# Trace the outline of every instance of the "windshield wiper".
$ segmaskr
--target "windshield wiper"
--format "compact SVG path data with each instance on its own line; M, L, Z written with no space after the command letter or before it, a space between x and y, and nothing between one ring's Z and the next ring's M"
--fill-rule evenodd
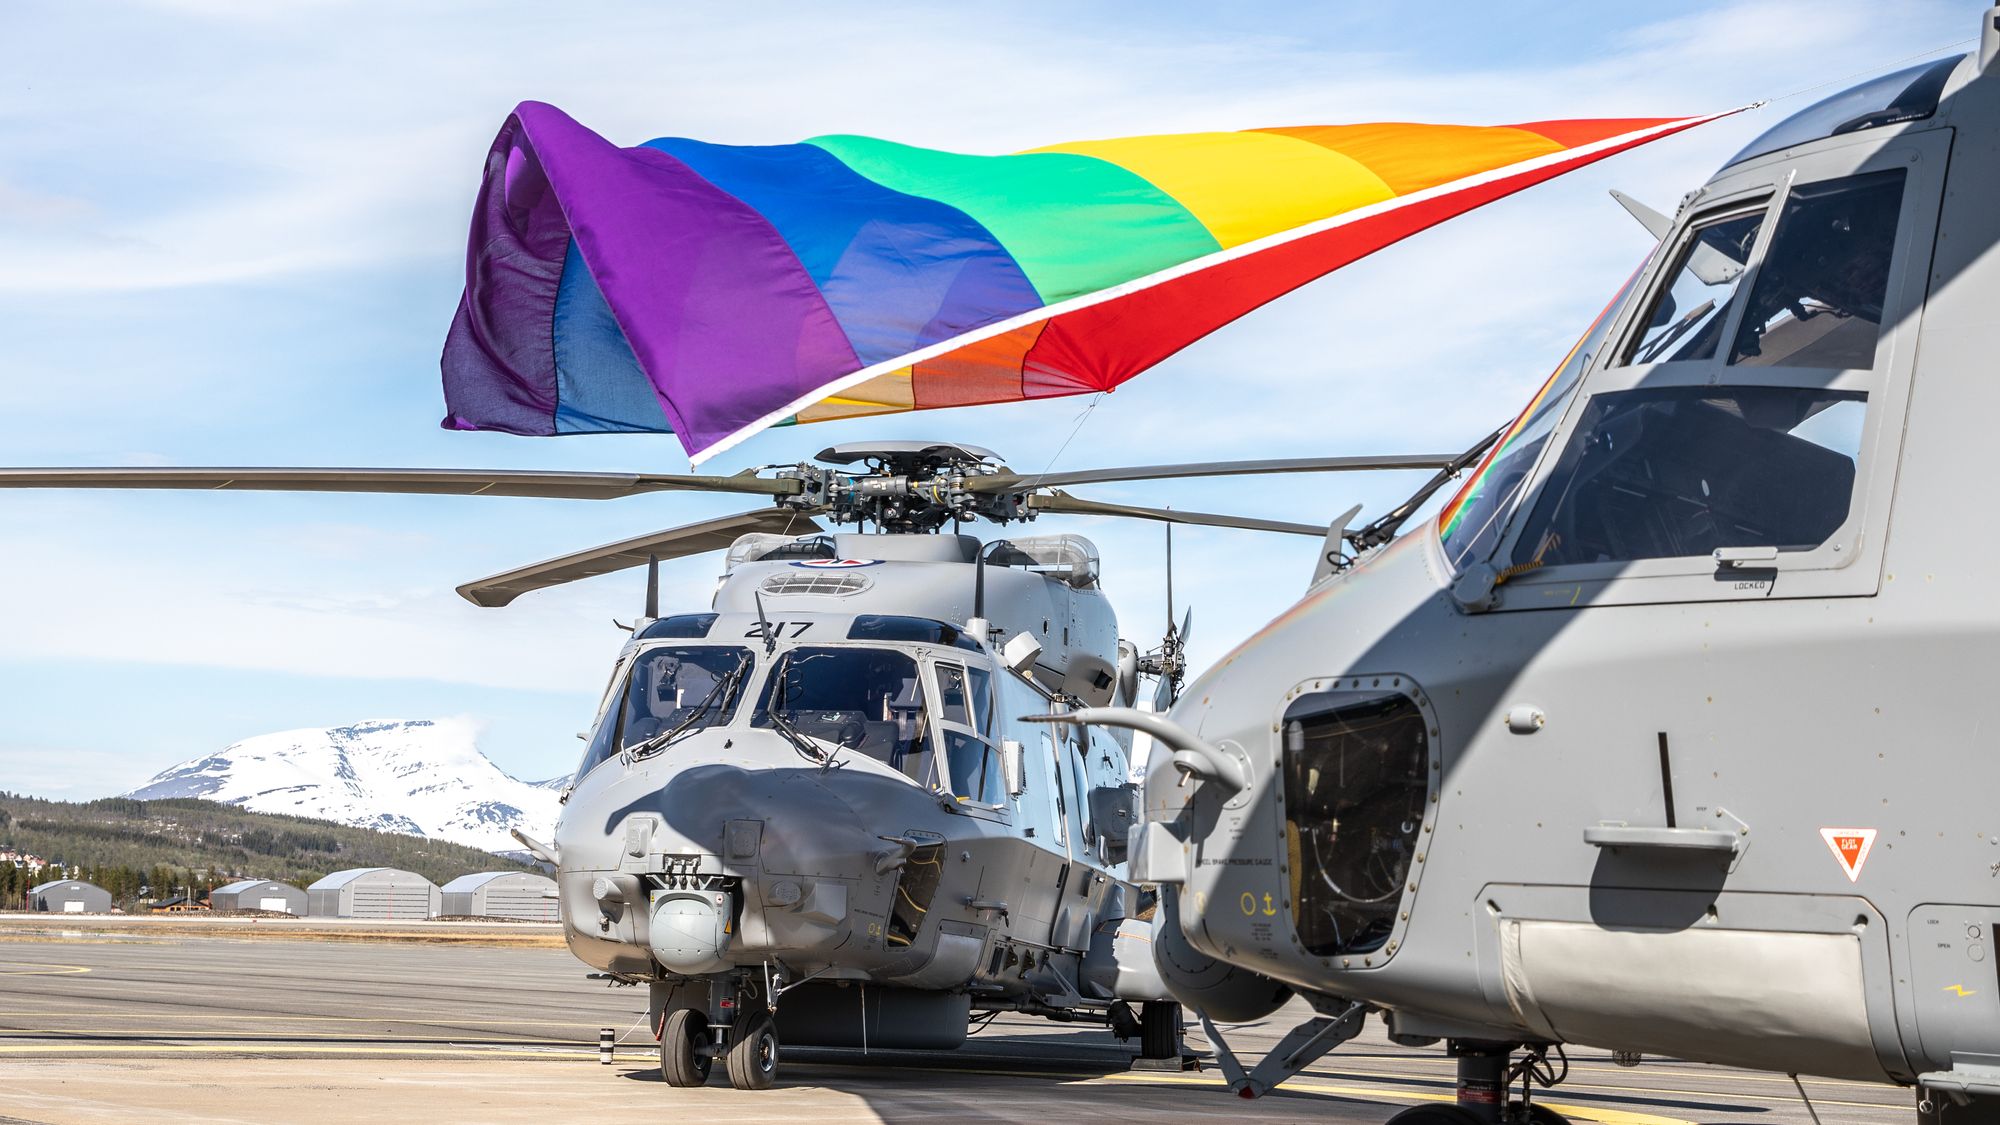
M1387 542L1394 538L1404 523L1440 489L1481 458L1505 432L1508 427L1504 426L1488 435L1453 459L1401 504L1376 520L1348 534L1345 538L1355 549L1357 554Z
M672 728L648 738L627 749L626 753L634 760L640 760L662 750L706 715L712 705L720 699L725 702L734 697L735 688L748 666L751 657L746 653L739 656L736 666L712 687L691 712Z
M794 748L801 756L825 769L831 763L831 752L820 748L817 742L799 732L784 714L785 680L785 667L781 666L772 673L773 681L766 713L772 725Z

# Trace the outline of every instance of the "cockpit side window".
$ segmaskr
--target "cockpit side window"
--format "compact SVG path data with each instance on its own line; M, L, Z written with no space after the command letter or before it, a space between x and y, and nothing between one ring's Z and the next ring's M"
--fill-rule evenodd
M1622 362L1631 365L1711 359L1718 355L1720 339L1763 223L1764 209L1761 203L1756 210L1723 215L1691 227L1677 252L1673 267L1663 275L1668 280L1656 293L1642 330L1626 349Z
M935 667L940 698L940 715L952 792L963 800L993 807L1006 803L1004 775L991 734L992 719L991 672L984 668L940 662Z
M966 668L953 664L940 663L937 668L942 718L949 722L959 723L977 730L982 736L990 738L992 733L991 673L987 669L975 666Z
M936 787L934 754L923 685L916 660L904 652L868 648L800 647L784 652L771 674L751 720L754 727L774 728L780 719L790 732L872 758L927 787Z
M1851 507L1866 399L1864 393L1805 387L1709 386L1641 389L1597 394L1588 401L1513 550L1515 565L1522 568L1706 555L1721 547L1773 547L1780 551L1807 551L1827 541L1844 523Z
M1731 353L1730 363L1740 366L1873 369L1906 178L1906 169L1895 169L1794 187L1786 198L1774 229L1771 245L1759 267Z

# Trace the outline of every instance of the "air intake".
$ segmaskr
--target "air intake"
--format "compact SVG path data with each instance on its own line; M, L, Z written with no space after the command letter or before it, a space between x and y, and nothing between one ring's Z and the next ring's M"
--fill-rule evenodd
M872 584L867 576L850 572L827 572L797 571L770 575L763 580L760 588L763 593L770 596L803 595L830 597L846 596L863 591Z

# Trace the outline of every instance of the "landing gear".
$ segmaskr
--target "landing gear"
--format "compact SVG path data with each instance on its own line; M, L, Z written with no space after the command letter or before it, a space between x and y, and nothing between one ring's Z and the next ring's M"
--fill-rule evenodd
M774 1084L779 1055L779 1042L774 1020L767 1010L753 1010L741 1014L731 1029L727 1055L727 1069L732 1086L740 1090L768 1090Z
M671 1011L664 1020L660 1042L660 1064L662 1076L671 1087L697 1087L705 1084L711 1072L713 1059L708 1021L701 1011L689 1007Z
M1557 1046L1560 1070L1548 1061L1548 1045L1529 1045L1518 1062L1510 1062L1516 1044L1453 1040L1448 1043L1448 1054L1458 1062L1456 1104L1421 1106L1405 1110L1390 1119L1389 1125L1568 1125L1567 1119L1547 1106L1533 1103L1530 1096L1534 1086L1552 1087L1567 1077L1567 1062ZM1509 1101L1509 1089L1517 1080L1520 1084L1520 1097Z
M1173 1001L1147 1001L1141 1005L1140 1025L1141 1057L1149 1059L1179 1059L1182 1052L1183 1018L1181 1004Z

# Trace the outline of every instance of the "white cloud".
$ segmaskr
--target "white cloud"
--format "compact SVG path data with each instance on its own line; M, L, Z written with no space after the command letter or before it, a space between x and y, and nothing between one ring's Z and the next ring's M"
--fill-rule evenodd
M671 438L542 444L434 431L430 418L382 417L366 439L318 425L311 406L338 398L358 338L374 331L424 337L373 348L432 386L439 310L368 307L358 323L352 292L455 271L481 156L506 110L523 97L552 101L621 143L670 132L756 144L849 130L970 151L1003 151L1060 137L1378 118L1495 121L1587 114L1698 112L1794 90L1952 40L1975 23L1960 6L1757 0L1648 23L1559 64L1444 70L1418 50L1323 49L1274 35L1216 41L1164 22L1113 36L1047 15L998 20L986 9L872 12L796 6L767 14L738 5L608 8L587 18L558 7L237 5L220 0L163 0L113 21L99 10L52 5L7 18L49 49L22 53L0 98L0 142L11 155L0 193L0 306L28 329L0 345L0 398L17 444L52 462L335 458L358 447L380 463L655 464L667 459ZM682 496L621 507L459 499L1 495L0 655L19 660L125 660L216 669L219 699L232 669L567 692L594 699L639 587L629 573L525 598L505 611L474 610L450 592L456 583L521 562L741 507ZM1602 194L1614 184L1667 207L1743 142L1813 94L1621 157L1406 242L1256 313L1105 398L1058 461L1082 398L770 432L726 466L808 457L823 444L866 437L950 435L1000 449L1018 469L1339 452L1433 451L1468 442L1513 412L1645 251L1645 238ZM1213 658L1282 609L1305 585L1316 543L1190 528L1176 535L1179 597L1198 606L1196 664ZM1362 499L1379 513L1422 477L1381 475L1099 487L1092 496L1312 521ZM1105 550L1106 586L1140 644L1158 639L1164 582L1158 526L1072 520ZM218 290L154 336L98 312ZM229 346L272 309L313 331L247 356ZM714 559L669 567L667 604L706 605ZM44 760L49 779L95 761L18 748L0 758L0 776ZM463 710L444 686L437 712Z
M9 745L0 741L0 790L58 800L88 800L131 789L150 777L149 768L124 751L41 746Z
M1595 113L1700 111L1787 92L1797 84L1934 45L1937 4L1905 11L1895 20L1864 4L1765 0L1639 25L1611 52L1581 55L1564 66L1442 71L1416 54L1317 50L1274 35L1201 42L1162 31L1110 35L1076 22L1052 38L1027 19L994 27L986 13L929 9L922 20L804 7L766 15L737 6L621 7L582 20L566 10L478 5L246 7L205 0L170 4L95 45L118 72L115 107L101 70L54 50L22 60L31 94L0 94L0 132L28 168L56 166L115 137L129 154L115 183L98 178L87 201L14 185L26 199L67 201L91 220L0 225L0 293L88 292L222 283L455 253L462 245L467 200L484 150L506 109L526 96L552 101L625 144L664 132L768 143L829 131L861 131L972 151L1002 151L1074 136L1374 118L1490 121ZM99 14L43 9L44 37L56 42ZM932 82L941 48L954 74L1005 80Z

